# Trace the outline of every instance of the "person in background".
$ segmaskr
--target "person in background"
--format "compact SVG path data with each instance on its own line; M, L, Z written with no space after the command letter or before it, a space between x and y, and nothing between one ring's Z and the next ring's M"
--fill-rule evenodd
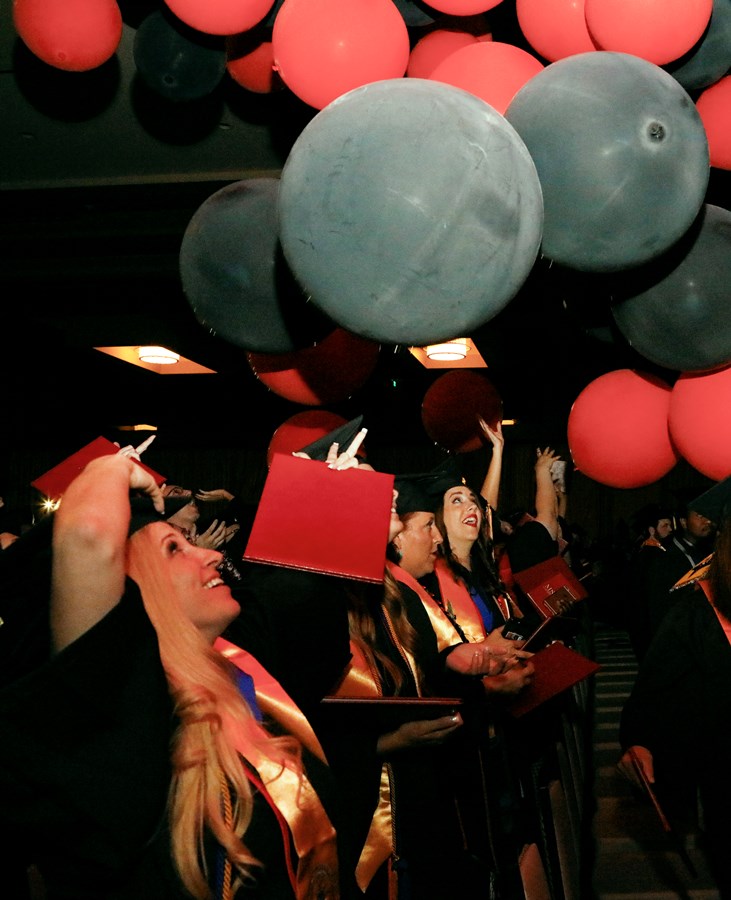
M465 484L453 460L449 459L423 479L434 510L435 523L442 538L432 572L426 573L418 580L453 624L455 640L475 642L489 638L491 645L511 654L522 643L503 637L503 626L511 619L523 619L527 613L535 628L540 623L532 610L523 611L502 583L493 558L492 547L485 527L486 509L481 497ZM530 667L514 667L498 677L485 679L484 684L488 692L512 694L520 692L530 680Z
M709 517L693 508L694 500L690 499L686 490L680 493L682 505L678 512L676 529L662 542L665 549L665 553L654 553L649 559L645 572L644 585L646 597L648 633L650 638L657 630L662 620L672 606L679 598L679 593L672 589L676 582L691 568L701 562L713 549L716 525Z
M728 777L728 761L731 754L731 599L731 478L727 478L690 502L689 525L718 522L719 529L712 555L686 573L682 595L667 611L653 635L631 693L621 713L620 732L622 754L617 767L636 787L641 787L637 765L654 788L671 820L683 830L700 829L722 900L731 899L731 816L731 781Z
M0 825L9 839L3 846L5 879L33 862L42 875L49 897L90 898L180 898L241 897L293 900L311 896L340 897L335 831L322 799L327 793L327 769L318 769L320 790L315 788L301 742L288 735L274 736L262 726L251 692L242 695L233 665L213 645L240 609L217 570L222 554L192 545L164 517L163 497L149 473L119 453L91 461L66 491L53 522L51 625L53 653L45 665L0 690L0 717L3 739L0 749ZM129 493L146 495L141 509Z
M558 496L552 477L552 465L560 456L547 446L544 450L537 448L534 468L536 488L534 512L522 511L509 518L514 530L507 542L507 553L512 573L517 573L559 554L560 550L559 540L560 532Z
M628 564L627 604L624 613L624 622L634 652L638 662L644 658L651 635L649 616L648 597L650 587L648 581L648 573L656 557L661 556L667 552L666 545L673 531L671 512L655 503L644 507L636 515L636 529L639 535Z
M371 586L352 592L350 599L351 662L335 693L337 697L361 696L421 698L423 703L435 696L463 698L472 701L465 719L460 706L425 719L404 713L404 722L391 731L363 728L355 740L337 741L337 721L324 745L346 795L353 799L348 806L362 811L357 840L362 847L357 868L358 881L368 898L405 897L426 900L440 896L495 895L496 860L491 857L490 834L481 765L482 710L484 705L483 680L498 678L503 667L515 664L519 652L512 646L512 661L485 641L472 645L464 644L446 619L441 626L426 606L434 605L417 580L432 569L441 537L435 526L429 496L419 489L418 479L397 476L385 579L379 591Z

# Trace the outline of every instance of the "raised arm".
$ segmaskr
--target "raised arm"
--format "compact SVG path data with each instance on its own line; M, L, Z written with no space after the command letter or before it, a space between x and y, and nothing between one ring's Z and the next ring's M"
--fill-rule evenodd
M51 606L51 631L55 651L60 651L88 630L119 602L124 589L126 540L130 517L129 491L138 490L150 495L157 510L163 513L164 505L161 492L151 475L124 454L112 454L91 461L67 489L56 513L54 522Z
M551 464L561 457L548 447L543 450L537 449L537 456L535 466L536 492L535 506L536 510L536 520L542 523L547 529L552 539L556 540L559 532L558 511L558 504L556 492L551 474Z
M501 422L498 421L495 430L490 427L483 417L478 416L478 422L483 432L492 443L492 453L487 472L480 491L481 495L492 509L497 510L498 506L504 444L504 439Z

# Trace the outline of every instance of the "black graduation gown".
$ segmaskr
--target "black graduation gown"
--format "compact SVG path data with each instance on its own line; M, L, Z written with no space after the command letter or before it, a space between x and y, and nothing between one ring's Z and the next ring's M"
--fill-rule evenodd
M731 815L731 780L729 773L731 744L731 647L714 610L698 586L679 600L667 613L651 641L645 658L640 667L635 685L621 715L620 737L623 750L632 745L645 746L653 753L657 790L669 813L680 817L693 816L697 789L703 808L707 832L717 869L716 877L725 889L724 897L731 896Z

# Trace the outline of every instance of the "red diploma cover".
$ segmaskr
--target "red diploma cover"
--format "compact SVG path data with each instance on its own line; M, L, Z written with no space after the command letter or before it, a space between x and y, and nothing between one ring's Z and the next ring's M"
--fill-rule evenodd
M102 456L116 454L120 448L112 442L100 436L31 482L30 484L51 500L55 501L59 499L71 483L90 461ZM166 477L158 473L138 460L134 459L135 463L152 475L156 483L160 485L166 481Z
M561 556L555 556L536 565L514 574L515 581L541 615L545 617L556 615L559 611L557 602L561 597L575 603L586 598L588 594L585 588Z
M508 707L510 714L515 717L520 717L590 676L600 669L600 665L559 642L555 642L535 654L530 660L535 668L535 677L533 683L520 693Z
M359 469L334 470L323 462L275 453L267 476L243 559L373 582L383 581L393 493L394 475Z

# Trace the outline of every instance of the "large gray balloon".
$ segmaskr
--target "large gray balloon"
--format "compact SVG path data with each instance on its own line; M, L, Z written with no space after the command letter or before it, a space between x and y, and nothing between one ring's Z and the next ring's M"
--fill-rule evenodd
M277 216L278 178L254 178L231 184L217 191L204 201L192 217L183 236L179 256L180 275L184 293L198 321L224 339L248 351L263 353L286 353L306 347L336 327L312 304L307 302L284 259L278 242Z
M620 331L635 350L649 360L659 365L684 372L707 370L731 363L731 211L705 204L697 221L678 247L669 252L667 263L651 267L648 272L643 272L637 292L613 304L612 313ZM653 269L659 277L653 278Z
M710 86L725 76L731 67L731 0L714 0L710 23L703 36L695 47L677 63L666 67L672 76L688 91L703 89Z
M541 238L543 211L540 186L533 161L514 129L492 107L470 93L446 84L420 79L391 79L364 85L334 100L310 121L291 149L282 172L279 198L281 246L292 270L317 305L338 324L352 333L384 343L420 345L467 334L499 312L518 292L534 264Z
M597 50L564 58L547 66L520 89L506 110L506 117L521 136L536 164L544 195L543 255L568 267L591 272L613 272L640 265L660 255L687 231L703 204L710 173L708 144L704 127L690 96L671 75L653 64L634 55Z

